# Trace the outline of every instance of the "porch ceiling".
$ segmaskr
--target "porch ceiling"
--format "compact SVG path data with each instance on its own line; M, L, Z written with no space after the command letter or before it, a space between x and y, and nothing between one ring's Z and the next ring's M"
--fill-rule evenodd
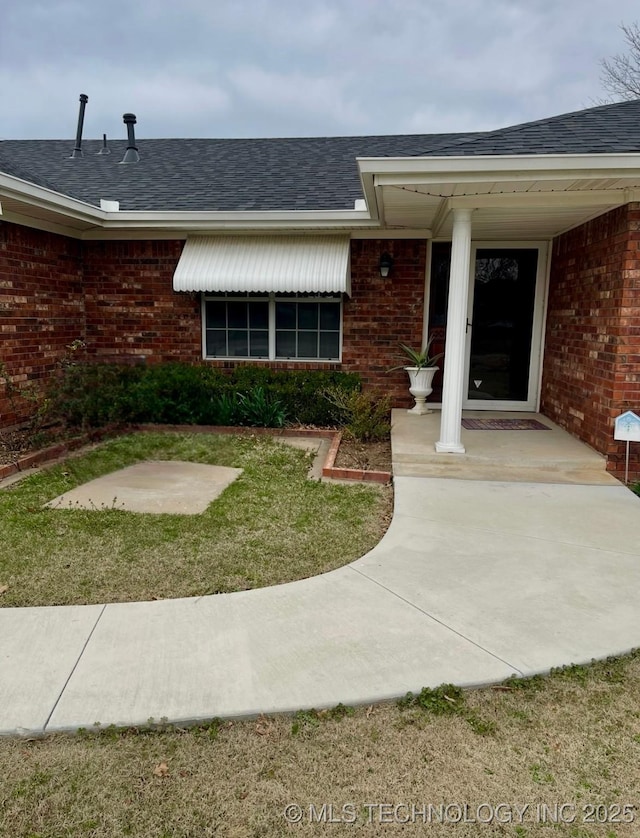
M420 229L434 237L450 237L452 229L452 211L457 208L473 209L472 234L475 239L506 240L551 238L617 206L640 199L640 154L565 157L538 155L526 157L496 158L465 158L359 159L363 187L384 225L390 228Z
M386 226L430 230L433 237L448 237L452 233L452 209L465 207L473 210L473 238L498 239L549 238L559 234L617 206L640 198L640 177L627 180L623 183L618 179L592 181L592 185L554 181L515 183L469 184L393 185L381 186L376 189L379 209Z

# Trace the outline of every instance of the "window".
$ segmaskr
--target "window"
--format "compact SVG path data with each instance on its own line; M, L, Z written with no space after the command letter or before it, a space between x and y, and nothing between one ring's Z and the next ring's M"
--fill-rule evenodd
M331 296L317 296L297 295L287 296L238 294L209 296L204 298L204 355L208 358L232 358L282 360L339 360L341 348L341 299Z

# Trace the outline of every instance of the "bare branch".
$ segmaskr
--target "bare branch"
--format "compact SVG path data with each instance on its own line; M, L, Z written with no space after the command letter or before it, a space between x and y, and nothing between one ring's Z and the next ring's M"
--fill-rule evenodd
M621 24L620 28L624 35L628 51L601 61L601 82L603 87L610 95L613 101L640 99L640 27L637 22L629 24Z

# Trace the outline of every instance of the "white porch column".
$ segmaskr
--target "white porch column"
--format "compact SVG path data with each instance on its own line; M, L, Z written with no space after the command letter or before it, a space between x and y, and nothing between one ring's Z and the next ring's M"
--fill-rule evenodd
M435 444L436 451L444 453L464 453L465 449L461 442L462 403L464 391L465 353L471 238L471 210L463 209L453 209L453 220L452 248L447 315L445 361L444 367L440 439Z

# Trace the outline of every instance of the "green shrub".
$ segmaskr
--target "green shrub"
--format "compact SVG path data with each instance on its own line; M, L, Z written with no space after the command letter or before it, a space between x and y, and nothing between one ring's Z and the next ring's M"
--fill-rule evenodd
M143 366L127 366L83 362L64 365L49 388L50 415L71 427L98 427L111 423L137 422L141 423L282 426L286 420L299 424L322 426L339 424L342 420L341 411L320 395L326 387L338 387L345 392L357 392L361 384L356 374L328 371L274 371L267 367L247 365L228 371L206 364L193 365L172 363Z
M286 413L281 403L278 399L268 395L262 386L257 386L246 394L239 394L239 410L242 424L255 427L283 427L285 423Z
M124 417L127 421L150 422L173 424L214 424L216 411L214 402L216 391L222 382L223 374L214 368L203 366L194 366L177 363L168 363L145 367L140 378L129 392L129 404L128 415Z
M132 395L144 370L139 367L121 367L109 364L83 364L65 366L49 386L49 407L51 419L62 420L68 427L97 427L129 420L133 408Z
M360 390L360 378L357 374L322 370L318 371L300 370L275 371L267 367L242 366L237 368L227 375L222 385L223 391L247 394L257 387L262 387L264 391L280 401L289 422L303 425L330 426L340 424L340 417L334 406L321 396L321 392L328 387L338 386L346 390Z
M211 420L205 424L227 426L234 426L240 424L240 401L237 393L233 392L223 392L214 396L212 400L212 409Z

